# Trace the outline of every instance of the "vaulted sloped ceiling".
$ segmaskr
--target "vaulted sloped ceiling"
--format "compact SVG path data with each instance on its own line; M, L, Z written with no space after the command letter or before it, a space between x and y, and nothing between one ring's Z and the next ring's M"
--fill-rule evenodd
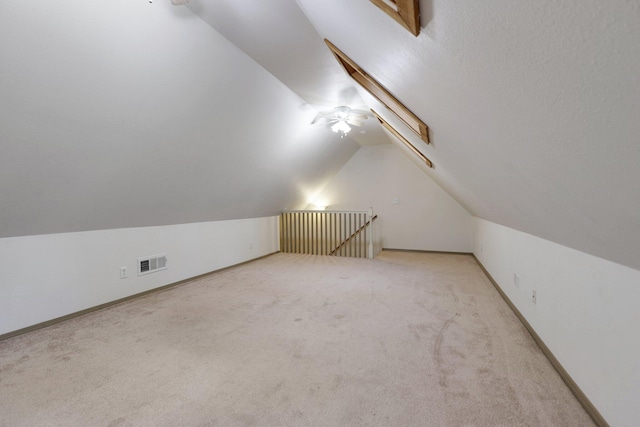
M235 45L245 52L298 95L312 108L319 112L343 105L356 109L368 109L351 80L336 63L317 32L294 0L271 0L267 1L245 0L192 0L189 4L190 9ZM389 142L375 120L366 120L363 126L350 133L349 137L362 145L384 144Z
M325 128L308 126L316 113L303 100L190 11L159 0L151 4L142 0L27 2L8 0L0 3L0 237L181 223L277 215L282 209L304 207L360 146L351 140L341 140Z
M298 0L299 5L321 36L329 39L402 101L430 126L432 145L421 147L437 167L426 172L474 215L640 270L640 34L640 6L637 2L621 1L603 2L594 0L561 2L547 0L531 2L421 0L422 33L416 38L368 1ZM419 141L408 129L397 126L412 141Z

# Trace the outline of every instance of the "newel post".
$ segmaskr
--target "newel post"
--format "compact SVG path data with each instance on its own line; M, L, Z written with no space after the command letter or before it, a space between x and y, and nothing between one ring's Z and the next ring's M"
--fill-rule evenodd
M374 257L374 250L373 243L374 239L373 230L373 209L371 206L368 211L369 221L369 233L370 239L368 249L368 258L373 259Z

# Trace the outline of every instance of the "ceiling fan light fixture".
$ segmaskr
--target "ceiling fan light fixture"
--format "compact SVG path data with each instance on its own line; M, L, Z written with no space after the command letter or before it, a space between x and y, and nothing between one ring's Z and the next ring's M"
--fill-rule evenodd
M343 138L346 134L350 132L351 128L344 120L340 120L331 127L332 131L336 133L339 133L341 138Z

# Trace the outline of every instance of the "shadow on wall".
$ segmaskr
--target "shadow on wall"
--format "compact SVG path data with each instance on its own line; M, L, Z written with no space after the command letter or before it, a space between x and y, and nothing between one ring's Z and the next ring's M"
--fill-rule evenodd
M433 19L434 15L434 9L433 0L420 0L420 10L421 28L426 29Z

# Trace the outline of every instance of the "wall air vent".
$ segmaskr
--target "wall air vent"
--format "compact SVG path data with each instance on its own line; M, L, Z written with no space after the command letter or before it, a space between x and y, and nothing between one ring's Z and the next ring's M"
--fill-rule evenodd
M166 254L160 254L158 255L150 256L146 257L138 258L138 276L144 275L158 271L167 269L167 259Z

